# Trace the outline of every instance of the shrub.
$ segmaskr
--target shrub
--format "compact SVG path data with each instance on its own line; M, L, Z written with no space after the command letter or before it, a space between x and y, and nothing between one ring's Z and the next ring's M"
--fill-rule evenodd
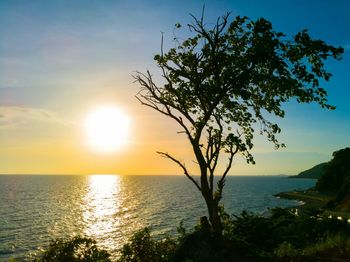
M144 228L133 235L127 244L124 245L121 251L121 256L118 262L165 262L169 261L174 253L176 246L176 241L168 238L161 240L153 240L150 235L150 231L148 228Z
M339 233L334 235L328 235L321 239L315 243L299 249L286 242L282 243L274 252L274 255L284 261L347 261L350 254L350 238L344 234Z
M110 255L107 251L98 248L95 240L88 238L78 236L66 241L61 239L58 239L51 242L48 248L34 258L34 261L39 262L68 262L66 261L75 262L108 262L112 261L109 259Z
M234 242L235 245L257 257L272 257L277 254L282 257L285 255L291 256L297 250L301 250L318 242L324 239L329 235L343 234L348 236L349 230L346 221L341 221L335 218L331 219L325 217L321 218L307 215L295 215L288 210L279 208L271 210L273 215L266 218L255 214L251 214L244 212L239 216L231 217L229 221L224 224L227 225L224 236Z

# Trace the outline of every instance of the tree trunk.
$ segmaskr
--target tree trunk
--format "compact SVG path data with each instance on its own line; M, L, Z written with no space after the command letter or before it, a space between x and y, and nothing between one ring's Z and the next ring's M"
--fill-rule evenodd
M223 235L222 234L223 229L221 219L219 213L218 207L218 203L215 201L213 205L212 214L210 219L214 232L219 236Z
M209 220L214 233L221 237L222 234L222 225L220 217L218 211L218 201L215 201L214 198L212 190L211 190L208 182L207 169L207 164L202 154L199 144L199 139L196 139L198 140L192 142L193 149L200 167L201 175L200 179L201 185L201 192L206 202L207 207L209 216Z
M209 219L212 229L216 235L221 236L222 234L222 230L223 230L220 216L219 215L218 202L213 199L213 195L208 191L208 192L203 191L203 187L202 190L202 194L206 202L207 207L209 216Z

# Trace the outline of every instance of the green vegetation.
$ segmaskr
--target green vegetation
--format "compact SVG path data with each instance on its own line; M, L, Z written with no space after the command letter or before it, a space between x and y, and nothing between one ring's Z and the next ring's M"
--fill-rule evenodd
M324 173L328 163L321 163L309 169L299 173L299 174L295 176L291 176L291 178L304 178L315 179L319 179Z
M229 238L238 246L255 257L261 259L287 257L290 259L286 261L294 260L297 255L303 254L303 252L316 244L321 247L328 237L339 235L349 240L349 231L347 227L347 222L333 218L320 217L313 211L306 212L303 214L296 215L287 209L278 209L271 210L272 215L267 218L244 212L239 217L231 218L228 229L225 235ZM287 248L295 251L288 254L283 254L282 250Z
M320 192L330 192L338 194L337 195L336 201L341 201L350 191L350 148L344 148L333 153L333 158L326 167L325 172L320 178L317 182L316 187Z
M271 212L271 216L265 217L245 212L238 216L230 216L222 213L223 229L223 236L217 236L203 221L192 232L188 232L180 225L179 230L179 236L173 239L169 238L158 240L152 238L148 227L135 233L120 251L120 255L116 262L176 262L219 261L224 262L239 261L345 261L350 255L350 230L347 221L322 216L311 210L298 215L286 209L275 208ZM90 239L76 237L71 240L64 241L60 240L54 242L32 261L51 261L55 262L68 261L111 261L107 252L96 247L96 242Z
M327 193L334 194L334 200L328 203L328 208L337 211L343 211L350 212L350 152L350 148L349 147L333 152L333 158L326 167L325 172L319 179L316 185L316 189L322 193Z
M98 248L95 240L90 238L80 237L75 237L69 240L58 239L50 243L49 247L45 250L31 259L31 261L36 262L92 262L96 261L103 262L110 262L110 254L106 251Z
M300 249L294 247L289 243L285 242L280 245L275 251L276 256L283 259L281 261L308 261L312 262L317 261L348 261L350 253L350 238L342 234L336 234L334 235L328 235L323 239L320 240L315 243Z
M299 213L303 213L311 209L315 210L324 216L341 217L345 219L350 219L350 148L344 148L333 153L333 158L330 162L321 164L309 170L317 173L319 169L323 169L323 173L319 178L316 184L316 187L305 191L298 191L284 192L276 194L277 197L281 197L287 199L299 200L304 202L304 205L297 207Z
M136 97L140 103L174 120L182 130L178 133L185 134L193 151L199 171L191 172L183 162L167 153L158 152L163 156L175 162L201 193L207 206L210 226L220 236L223 229L219 213L219 207L225 182L225 178L231 168L235 156L239 153L245 157L248 163L255 163L251 151L256 126L261 127L258 131L278 148L285 145L278 142L277 135L281 130L279 126L270 120L286 115L282 105L291 99L301 103L317 103L323 108L334 109L327 101L327 91L319 85L323 80L328 81L332 75L324 69L324 63L328 58L341 59L344 49L327 45L323 40L313 40L305 29L288 39L283 33L274 31L272 25L267 19L260 18L255 21L238 16L230 22L229 13L219 18L213 26L208 28L208 23L204 22L203 16L199 19L193 16L193 23L188 25L190 37L184 39L175 37L175 47L165 52L162 45L160 54L156 55L154 59L161 72L162 80L157 82L149 71L145 73L138 72L134 77L141 87ZM200 176L199 182L190 174L199 172ZM216 187L214 183L214 176L219 176ZM181 25L177 23L176 28L180 30ZM225 167L218 172L219 166ZM226 166L221 164L226 160Z
M276 195L277 196L288 199L295 199L305 201L307 206L311 206L315 208L321 208L326 212L332 214L336 214L339 212L349 212L341 215L345 217L349 217L350 207L350 148L349 147L333 152L333 159L327 163L323 163L301 173L305 175L316 174L321 170L321 175L318 180L314 189L310 189L306 191L283 192Z
M127 244L124 245L121 251L121 256L118 262L166 262L170 260L174 253L177 246L177 242L175 240L168 238L161 240L156 240L152 239L150 235L150 231L148 228L144 228L133 235Z

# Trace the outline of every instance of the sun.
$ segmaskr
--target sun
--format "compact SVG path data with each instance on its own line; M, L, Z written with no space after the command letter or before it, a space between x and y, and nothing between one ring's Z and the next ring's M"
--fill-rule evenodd
M86 137L87 144L95 151L104 152L112 152L117 151L123 147L124 145L128 143L128 137L130 126L130 120L128 116L121 110L117 107L113 106L103 106L95 109L88 114L85 120L84 126Z

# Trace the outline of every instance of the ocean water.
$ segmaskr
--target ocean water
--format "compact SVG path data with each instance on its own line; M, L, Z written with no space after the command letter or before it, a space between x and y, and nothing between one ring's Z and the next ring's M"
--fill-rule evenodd
M7 261L10 257L23 259L27 254L47 245L51 239L81 235L95 238L100 246L107 249L113 256L117 256L118 250L136 230L149 226L152 230L153 235L160 238L167 234L174 235L179 222L183 221L185 226L191 228L197 223L199 217L206 215L205 203L199 192L185 176L120 176L116 175L60 176L9 175L0 177L0 261ZM285 207L297 205L296 201L275 198L273 195L279 192L297 189L305 189L315 185L315 180L307 179L291 179L280 176L234 176L227 179L224 191L223 201L226 212L237 214L244 210L262 213L273 207Z

